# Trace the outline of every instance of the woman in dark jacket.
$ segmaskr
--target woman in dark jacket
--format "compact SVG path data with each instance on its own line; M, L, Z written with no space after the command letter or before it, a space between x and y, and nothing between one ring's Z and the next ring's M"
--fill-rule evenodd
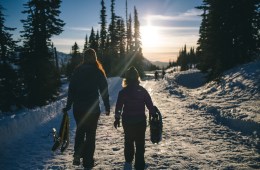
M106 115L109 115L110 111L109 97L108 90L108 86L104 69L97 59L96 52L92 49L87 49L84 53L83 63L75 70L70 82L69 86L67 104L63 111L69 111L73 104L73 113L77 126L75 139L74 152L74 156L73 165L80 165L80 158L83 157L83 166L86 168L90 168L94 166L94 161L93 157L95 150L95 143L97 124L100 115L99 98L99 93L103 100L105 107L106 111Z
M150 96L146 89L139 85L139 75L137 70L132 66L125 74L125 78L123 81L123 89L119 92L115 112L115 120L114 125L116 129L120 124L120 119L122 116L122 123L124 131L125 137L124 147L125 163L125 169L131 168L133 159L135 154L135 162L134 167L138 170L144 169L145 165L144 155L145 151L145 139L146 123L145 106L148 108L149 112L152 116L155 115L154 107ZM134 143L135 145L136 148L134 148Z

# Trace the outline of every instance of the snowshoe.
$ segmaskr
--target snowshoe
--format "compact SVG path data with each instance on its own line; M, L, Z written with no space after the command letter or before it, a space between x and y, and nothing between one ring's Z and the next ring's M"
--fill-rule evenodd
M67 112L65 112L63 116L59 131L59 135L57 137L56 133L55 128L53 128L54 133L53 138L54 136L54 144L52 148L52 151L56 151L59 147L61 152L66 151L64 150L68 147L69 143L69 117Z
M156 143L158 144L162 139L162 129L163 127L162 116L159 110L155 105L154 108L156 112L156 116L151 117L151 115L149 116L150 132L150 139L152 143Z

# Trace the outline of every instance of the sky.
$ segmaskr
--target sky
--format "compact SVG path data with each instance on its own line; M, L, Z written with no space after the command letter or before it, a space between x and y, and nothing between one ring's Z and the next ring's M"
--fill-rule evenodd
M188 48L192 47L196 47L198 38L199 27L201 22L200 11L194 8L202 4L202 0L127 0L128 8L128 14L134 15L134 5L137 9L140 26L142 46L144 57L151 61L158 61L167 62L175 60L181 48L186 44ZM70 53L72 45L76 42L82 51L86 35L90 36L90 31L93 26L95 31L100 30L100 18L101 0L63 0L60 9L61 11L60 18L67 24L63 27L64 31L59 35L52 38L52 40L58 51L66 53ZM12 32L14 34L13 38L17 40L20 36L20 31L23 30L21 19L26 19L27 15L20 12L24 10L23 4L24 4L29 0L0 0L0 4L5 8L4 12L6 21L5 24L8 27L13 27L17 28L16 31ZM126 14L125 0L115 0L115 14L124 18L125 18ZM110 23L111 16L110 13L111 0L105 0L107 19L107 23Z

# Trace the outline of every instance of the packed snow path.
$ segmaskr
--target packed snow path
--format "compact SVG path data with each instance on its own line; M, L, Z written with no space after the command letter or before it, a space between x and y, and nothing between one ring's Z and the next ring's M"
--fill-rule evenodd
M214 169L260 169L260 158L257 137L250 135L245 135L226 126L221 125L211 113L210 108L206 109L198 109L200 105L200 100L193 97L197 89L188 89L184 87L173 85L171 79L157 81L151 80L143 81L142 85L148 90L152 97L154 103L160 110L163 115L163 140L158 144L152 144L149 140L149 126L146 132L146 148L145 157L147 165L147 169ZM53 127L59 128L59 124L62 117L60 110L65 104L65 98L61 100L43 108L34 110L34 114L46 115L44 116L36 116L35 121L32 125L27 125L18 120L13 127L5 128L6 132L3 136L11 139L1 139L0 153L0 169L83 169L82 165L78 167L72 165L75 128L75 123L71 112L69 113L71 118L70 135L71 138L69 148L63 153L50 151L53 143L51 137L47 135ZM121 126L117 131L113 126L114 116L113 112L118 92L121 87L121 78L109 79L110 102L112 107L110 116L101 115L98 126L96 141L96 150L95 154L96 166L92 169L123 169L124 160L123 135L123 130ZM14 137L7 134L16 126L19 136ZM23 125L22 130L19 132L19 125ZM29 129L25 127L31 127L34 129Z

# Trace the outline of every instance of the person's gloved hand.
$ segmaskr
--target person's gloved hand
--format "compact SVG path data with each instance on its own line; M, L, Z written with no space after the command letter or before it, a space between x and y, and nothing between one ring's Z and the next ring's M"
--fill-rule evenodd
M64 113L68 112L71 108L72 107L66 107L62 109L63 113Z
M120 119L118 118L116 118L114 122L114 126L117 130L117 127L120 127Z

